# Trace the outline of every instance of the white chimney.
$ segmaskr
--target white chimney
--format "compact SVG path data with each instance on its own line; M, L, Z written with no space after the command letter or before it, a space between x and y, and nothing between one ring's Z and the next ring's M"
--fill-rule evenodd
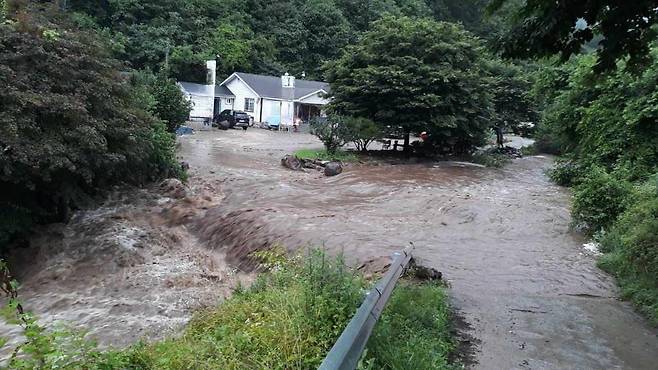
M284 88L294 88L295 86L295 78L294 76L290 76L286 71L285 75L281 76L282 86Z
M207 80L206 84L209 85L215 85L216 83L216 60L210 60L206 62L207 74Z

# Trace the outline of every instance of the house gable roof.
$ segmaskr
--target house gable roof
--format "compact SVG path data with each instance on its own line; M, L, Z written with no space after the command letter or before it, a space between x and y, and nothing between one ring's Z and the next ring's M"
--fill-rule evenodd
M235 96L226 86L222 85L216 85L215 88L215 96L230 97L235 97Z
M297 100L320 91L329 92L329 84L324 82L307 80L295 79L295 89L281 87L281 77L260 75L240 72L235 72L220 84L223 86L234 78L239 78L260 97L267 98L285 100ZM292 95L294 89L294 97Z
M184 93L189 95L206 96L214 96L215 93L212 87L213 86L201 84L188 82L178 82L178 84Z

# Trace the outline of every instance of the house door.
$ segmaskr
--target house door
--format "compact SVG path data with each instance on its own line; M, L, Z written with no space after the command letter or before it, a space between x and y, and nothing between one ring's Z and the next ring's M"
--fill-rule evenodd
M222 110L221 107L221 98L215 98L214 101L214 114L215 116L219 114Z

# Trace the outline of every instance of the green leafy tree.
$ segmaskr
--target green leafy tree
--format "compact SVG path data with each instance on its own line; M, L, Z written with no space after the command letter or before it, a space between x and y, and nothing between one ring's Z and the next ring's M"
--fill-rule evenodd
M363 152L367 151L368 146L374 141L383 137L383 133L380 127L374 121L361 117L347 117L344 123L347 127L345 140L354 143L356 149Z
M307 46L308 50L303 59L301 68L306 72L309 77L317 78L321 78L321 67L327 61L332 60L339 56L341 51L354 37L350 25L340 10L333 3L322 0L310 0L305 5L302 11L303 15L302 19L302 23L307 31Z
M169 132L175 132L178 127L188 119L191 108L191 104L184 96L182 92L178 87L173 79L168 78L161 74L156 80L152 88L152 93L155 99L155 103L152 109L153 114L165 122Z
M495 126L501 127L510 128L516 132L523 122L531 122L536 123L538 116L534 100L530 94L531 84L527 74L520 67L495 59L491 59L487 64L487 70L490 77L490 82L489 89L492 93L492 100L495 114L492 121Z
M371 30L364 34L357 44L348 47L342 57L329 66L327 79L331 86L331 108L334 112L367 118L372 120L382 127L402 127L407 148L410 133L429 132L440 151L460 153L469 151L472 147L483 143L491 114L491 101L486 88L487 82L483 72L483 53L476 39L459 25L423 20L416 20L406 17L386 17L373 23Z
M657 39L656 26L658 19L657 4L655 0L618 1L614 0L588 1L557 0L528 0L516 11L516 23L502 40L504 55L515 57L547 56L559 53L564 61L572 55L578 53L585 44L594 40L595 36L600 36L598 44L598 59L595 67L598 71L613 69L617 66L615 61L629 56L629 66L646 65L650 58L650 44ZM490 11L495 11L511 0L493 0L490 6Z
M348 127L345 123L346 117L334 115L325 118L319 117L310 121L311 133L317 136L320 141L324 144L326 151L330 154L334 154L349 141L350 134Z
M104 46L89 32L78 33L45 20L41 9L27 8L11 23L0 24L0 83L7 88L0 89L0 186L0 205L2 216L14 219L13 225L0 224L0 240L6 241L18 232L23 231L33 222L48 222L67 219L70 209L76 207L85 198L121 181L138 183L159 177L176 174L180 169L173 156L174 140L171 134L161 135L165 127L133 99L134 95L125 76L119 73L120 64L109 56ZM45 34L44 29L53 31Z

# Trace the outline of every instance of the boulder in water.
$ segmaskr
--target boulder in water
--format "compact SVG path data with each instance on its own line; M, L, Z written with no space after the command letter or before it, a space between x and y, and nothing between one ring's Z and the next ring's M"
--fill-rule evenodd
M296 171L301 170L302 170L302 163L298 157L291 155L285 155L281 160L282 167L283 166Z
M325 176L334 176L339 174L342 173L343 168L341 163L339 162L330 162L326 164L324 168L324 172Z

